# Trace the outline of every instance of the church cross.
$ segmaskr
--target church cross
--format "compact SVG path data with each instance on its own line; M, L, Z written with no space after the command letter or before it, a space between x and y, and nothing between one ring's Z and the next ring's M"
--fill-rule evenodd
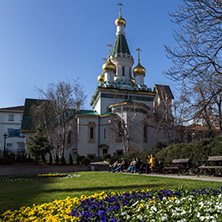
M109 49L108 54L110 58L110 54L112 45L110 43L107 45Z
M121 3L118 4L119 8L119 16L121 17L122 14L121 9L121 7L124 5Z
M143 51L139 48L137 48L136 51L138 51L138 60L140 63L140 52Z
M104 56L102 59L104 62L105 63L106 62L106 58Z

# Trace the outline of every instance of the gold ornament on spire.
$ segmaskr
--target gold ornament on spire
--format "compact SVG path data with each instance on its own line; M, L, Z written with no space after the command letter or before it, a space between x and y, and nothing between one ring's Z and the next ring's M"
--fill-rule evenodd
M115 25L118 26L119 24L123 24L125 28L126 24L126 23L125 19L122 18L122 14L121 7L124 5L121 3L118 4L119 8L119 19L118 17L115 21Z
M138 64L133 70L134 76L139 75L137 74L141 74L145 76L146 70L140 63L140 52L143 51L139 48L137 48L136 51L138 51Z
M104 72L102 72L102 74L97 77L97 80L99 84L103 82L104 82ZM106 61L106 58L104 57L101 59L104 61L104 65Z
M102 69L103 67L103 72L107 71L111 71L115 73L116 71L116 67L110 60L110 54L112 45L110 43L107 45L109 49L108 52L108 60L105 64L104 62Z

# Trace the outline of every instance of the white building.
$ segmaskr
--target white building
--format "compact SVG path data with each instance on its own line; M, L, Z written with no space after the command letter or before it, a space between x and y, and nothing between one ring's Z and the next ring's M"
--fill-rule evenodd
M21 124L23 116L23 112L24 106L17 106L15 107L1 108L0 111L0 153L2 154L4 150L4 145L7 152L12 152L16 154L25 152L25 148L24 141L25 135L20 133ZM4 140L4 134L8 136Z
M69 153L87 156L92 159L98 158L104 153L109 153L113 156L120 156L133 150L138 150L143 151L154 148L155 144L159 141L164 141L169 144L172 140L173 134L171 103L174 98L169 86L155 85L153 90L145 85L144 80L146 74L146 70L140 63L140 48L136 49L138 52L138 62L133 68L134 60L130 52L125 35L125 30L126 22L122 17L120 8L120 16L115 20L116 30L116 38L111 52L109 44L109 51L108 60L102 65L102 74L98 76L98 84L97 89L91 101L92 110L76 110L72 118L69 122L67 129L67 143L65 155L67 160ZM30 116L26 116L26 123L23 128L28 136L27 132L32 132L30 120ZM25 110L30 108L30 103L37 101L35 100L26 99Z

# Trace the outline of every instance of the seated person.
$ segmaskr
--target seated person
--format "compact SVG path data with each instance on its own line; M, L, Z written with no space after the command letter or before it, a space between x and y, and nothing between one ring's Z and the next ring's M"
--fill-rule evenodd
M111 167L112 172L115 172L120 169L120 164L119 166L118 160L116 160ZM119 169L118 170L118 168L119 168Z
M127 159L126 161L125 157L120 165L121 167L121 171L127 170L128 166Z
M132 161L127 169L127 171L133 173L134 172L134 168L136 163L136 161L134 157Z
M150 163L149 170L150 168L152 172L152 170L155 165L155 158L153 154L152 155L151 153L150 158L149 165Z
M139 157L136 157L135 170L135 172L140 170L140 169L142 165L142 163Z

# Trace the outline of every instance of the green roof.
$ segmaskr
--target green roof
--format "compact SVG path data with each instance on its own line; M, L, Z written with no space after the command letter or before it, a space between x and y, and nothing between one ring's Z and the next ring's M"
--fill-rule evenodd
M112 52L111 54L113 55L121 53L126 53L130 55L130 51L126 40L125 35L121 34L118 34L116 37L115 42L113 47Z

